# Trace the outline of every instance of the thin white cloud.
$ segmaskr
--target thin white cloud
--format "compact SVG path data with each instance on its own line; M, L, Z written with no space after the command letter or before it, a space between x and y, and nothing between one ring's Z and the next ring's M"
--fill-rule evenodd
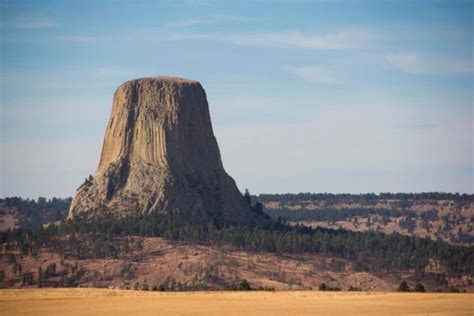
M277 98L258 98L260 97L252 98L242 98L241 96L237 96L230 98L224 98L217 96L208 96L213 101L212 105L215 107L221 106L223 110L229 111L229 109L238 110L255 109L270 108L274 108L278 106L287 105L287 103Z
M25 29L23 30L42 29L53 28L59 25L55 22L51 20L43 19L42 20L28 19L24 18L26 19L19 19L7 21L0 22L0 28L3 29Z
M266 20L265 18L259 17L253 17L236 15L226 14L216 14L211 16L213 18L220 21L229 22L252 22Z
M187 0L183 2L185 6L196 7L208 6L210 3L210 1L208 0Z
M303 80L315 84L332 84L336 83L336 81L331 74L329 74L326 70L321 67L317 66L305 66L303 67L285 67L284 69Z
M260 19L254 18L235 15L217 14L201 18L193 18L189 19L172 21L167 23L163 26L163 29L180 29L191 28L197 26L207 25L214 24L229 23L227 22L237 23L262 20Z
M403 54L387 54L386 59L391 65L405 72L415 74L419 74L424 72L423 66L420 60L420 55L413 53L407 53Z
M202 25L211 24L213 21L210 19L186 19L188 20L183 20L170 22L164 25L164 28L185 28L197 26Z
M324 34L306 33L295 31L264 32L256 33L234 33L220 34L197 32L193 32L177 29L162 28L162 29L151 31L147 37L148 40L164 42L195 39L206 39L229 43L240 46L270 47L281 48L290 48L320 50L332 50L347 49L359 47L368 39L369 33L365 30L347 30ZM189 24L198 22L188 21Z
M315 49L323 50L352 48L357 47L367 40L368 36L368 32L364 30L346 30L337 32L324 34L318 34L304 33L296 31L288 31L274 32L239 34L231 34L223 38L225 40L237 45L248 46L262 46L286 48L292 48Z
M334 50L355 48L363 45L369 37L369 32L364 29L351 28L327 33L304 32L292 30L285 30L273 32L257 32L245 33L237 32L219 33L200 31L195 31L196 27L210 25L214 26L230 22L235 23L244 23L252 21L260 21L256 18L228 15L212 15L204 18L196 18L181 20L171 21L158 28L141 29L138 33L125 35L121 34L120 39L134 39L139 38L145 40L157 42L169 42L200 39L229 43L234 45L243 46L289 48L320 50ZM115 36L101 37L82 35L81 34L57 37L61 40L78 43L87 43L115 39Z
M150 32L145 32L143 39L154 42L171 42L185 40L204 39L208 39L215 40L219 38L210 34L202 33L181 32L171 31L165 31L161 30L157 32L154 31Z
M56 39L60 40L75 43L88 43L97 42L103 40L103 38L91 36L61 36Z
M53 94L56 93L74 95L81 95L85 93L90 96L92 92L101 94L105 91L112 93L118 85L131 78L137 77L150 76L155 74L151 70L144 68L92 67L75 65L52 68L46 74L42 66L35 69L30 69L27 67L19 67L4 69L0 78L0 88L5 91L9 91L9 95L15 95L15 99L23 99L28 96L35 95L40 91L48 91ZM8 103L3 106L13 108L15 104L9 99ZM28 91L28 94L19 93L23 90ZM3 104L0 99L0 106ZM108 94L104 96L110 97Z
M453 56L446 56L416 53L390 53L385 55L386 61L394 67L404 72L412 74L470 74L474 73L474 64L472 59L464 59Z

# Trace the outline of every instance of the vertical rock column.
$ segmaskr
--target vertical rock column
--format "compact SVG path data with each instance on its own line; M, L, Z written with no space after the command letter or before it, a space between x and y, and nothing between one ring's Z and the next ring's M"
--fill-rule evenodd
M154 77L132 80L127 82L118 87L114 95L112 111L106 130L100 159L94 178L79 187L70 208L69 218L73 218L82 212L86 212L87 216L97 215L106 210L120 216L155 213L166 214L176 214L191 221L206 221L212 219L221 223L252 225L260 218L253 213L237 188L235 182L224 170L216 140L212 128L206 95L199 82L185 79L169 77Z

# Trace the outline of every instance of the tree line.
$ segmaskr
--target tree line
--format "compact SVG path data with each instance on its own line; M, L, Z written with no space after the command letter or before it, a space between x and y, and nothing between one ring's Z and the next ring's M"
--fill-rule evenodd
M73 198L57 198L47 199L43 197L39 197L37 200L31 199L24 199L20 197L8 197L6 198L0 199L0 215L9 209L13 209L17 212L19 219L18 223L21 228L32 228L39 225L45 224L49 222L62 220L66 218L68 209Z
M262 194L251 197L254 199L265 203L274 201L279 202L290 202L313 201L325 201L330 204L345 203L349 202L354 203L368 204L381 200L421 201L430 200L447 200L459 202L474 202L474 194L458 193L433 192L413 193L381 193L377 194L373 193L353 194L343 193L339 194L325 193L305 193Z
M405 271L414 269L417 274L422 275L431 258L439 261L446 266L448 274L474 274L474 247L468 247L452 245L439 241L396 234L387 235L376 232L356 232L299 226L291 227L279 221L271 221L263 227L255 227L220 225L212 220L205 225L197 225L183 218L172 215L143 215L119 218L107 213L93 219L83 215L74 220L63 221L61 225L49 225L46 229L41 226L33 229L17 229L0 233L0 241L4 246L4 251L9 252L17 250L26 255L35 253L42 247L48 248L52 251L63 252L79 257L113 257L120 258L140 245L130 241L130 236L160 237L174 241L220 246L231 246L248 251L288 254L318 253L328 256L343 258L352 261L354 270L361 271L381 272L394 270Z
M342 208L338 209L334 208L314 209L307 209L303 208L294 210L287 207L281 207L276 209L264 208L264 212L269 215L272 219L277 220L280 218L289 221L330 221L332 222L350 219L354 217L368 217L372 215L380 216L385 218L394 217L401 217L416 218L416 212L409 210L396 210L377 208Z

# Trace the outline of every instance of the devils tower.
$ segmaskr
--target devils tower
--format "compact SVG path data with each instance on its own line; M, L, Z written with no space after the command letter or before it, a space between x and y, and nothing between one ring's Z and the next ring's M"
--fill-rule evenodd
M87 215L96 215L106 211L118 216L154 214L176 214L191 221L200 221L212 219L216 222L243 225L251 225L259 218L251 209L239 191L234 181L224 170L216 139L213 133L206 95L204 90L199 82L175 77L153 77L128 81L118 87L114 95L112 111L106 130L100 159L95 175L78 188L69 211L69 218L73 218L80 214Z

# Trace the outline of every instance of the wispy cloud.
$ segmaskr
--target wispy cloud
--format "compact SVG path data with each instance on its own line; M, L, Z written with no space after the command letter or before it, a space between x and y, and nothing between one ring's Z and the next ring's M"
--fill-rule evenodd
M357 47L363 43L368 37L368 32L364 30L345 30L337 32L324 34L303 33L298 31L286 31L259 33L237 34L231 34L226 37L227 40L237 45L250 46L264 46L288 48L321 49L340 49Z
M59 25L54 21L46 19L31 19L23 18L20 19L0 21L0 29L14 29L25 30L44 29L53 28Z
M387 54L386 59L391 65L405 72L416 74L423 73L424 71L422 63L420 60L420 55L415 53L406 53L402 54Z
M215 27L222 24L231 23L247 23L259 21L258 18L228 15L212 15L202 18L195 18L180 20L170 21L158 28L143 29L130 34L120 34L121 39L127 38L132 40L138 38L149 41L162 42L169 42L200 39L227 43L239 46L270 47L281 48L289 48L315 50L337 50L355 48L362 46L369 38L369 31L365 29L354 28L344 29L326 33L310 32L303 32L296 30L284 30L268 32L227 32L223 33L199 29L200 27L211 26ZM61 40L77 43L90 43L100 41L109 40L118 36L109 36L101 37L78 34L58 37Z
M332 84L336 83L336 81L331 74L329 74L326 70L321 67L317 66L304 66L302 67L284 67L284 69L305 81L315 84Z
M454 56L444 56L428 54L414 53L390 53L385 56L386 61L396 68L404 72L412 74L470 74L474 73L474 64L472 59L467 59L457 58Z
M185 20L181 20L170 22L164 25L164 28L186 28L200 25L211 24L213 21L210 19L189 19Z
M227 22L250 22L263 21L267 19L260 17L254 17L237 15L227 14L216 14L212 15L212 19L213 18L220 21Z
M83 34L78 34L58 36L57 40L81 44L120 40L132 40L141 39L149 41L162 42L169 42L194 39L207 39L219 41L226 41L225 37L211 33L199 32L191 31L199 27L211 25L213 26L229 22L236 23L254 21L257 19L232 15L212 15L207 17L170 21L158 28L152 28L137 30L124 34L114 34L102 36Z
M25 67L18 67L3 70L0 79L0 86L5 92L6 97L16 95L16 99L25 97L23 94L16 94L23 89L29 90L27 95L32 95L40 91L48 91L52 94L57 93L67 93L70 95L80 95L86 92L91 93L91 91L109 91L114 89L117 85L130 78L148 75L151 75L150 71L145 68L96 67L84 65L76 65L66 66L64 65L45 72L43 67L32 69ZM17 108L16 103L2 101L5 102L4 108Z
M58 40L76 43L92 43L105 40L105 38L98 37L94 36L61 36L57 37Z
M230 23L228 22L235 23L256 21L260 20L260 19L235 15L220 14L216 14L201 18L193 18L189 19L172 21L167 23L162 27L165 29L181 29L188 28L205 25L215 24Z
M240 46L270 47L281 48L314 49L312 50L334 50L355 48L360 46L369 38L369 33L364 30L348 30L324 34L304 33L297 31L284 31L272 32L250 33L233 33L219 34L200 32L191 32L184 30L162 29L150 32L149 40L159 41L163 42L196 39L206 39L229 43Z
M187 0L183 2L184 5L192 7L198 7L207 6L211 3L210 2L209 0Z
M405 129L418 130L435 129L440 127L440 125L439 124L427 123L421 123L417 124L406 124L396 125L392 128L397 129Z

